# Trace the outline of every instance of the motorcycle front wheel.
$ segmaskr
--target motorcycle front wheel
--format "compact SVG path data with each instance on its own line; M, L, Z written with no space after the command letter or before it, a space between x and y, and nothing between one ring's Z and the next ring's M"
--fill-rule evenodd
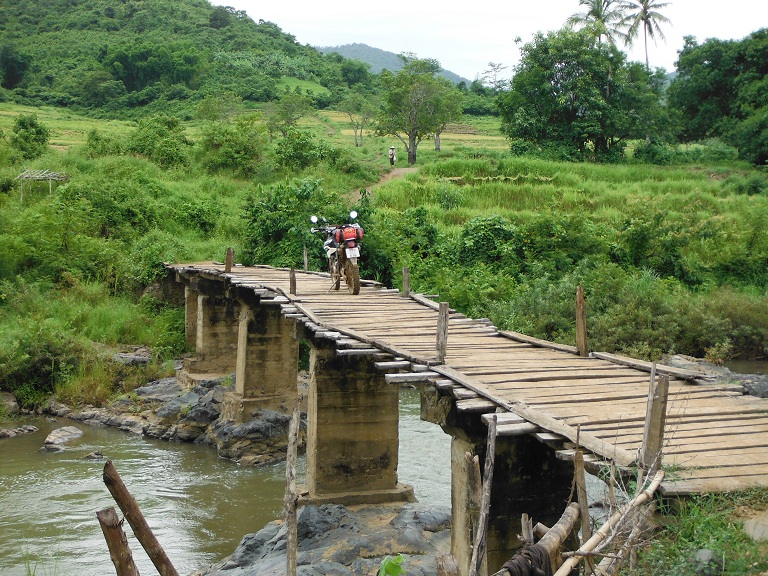
M332 281L332 286L334 290L339 290L340 288L341 273L337 254L332 254L329 258L329 271Z
M349 261L347 261L345 267L345 281L351 294L356 295L360 293L360 287L359 268L357 264Z

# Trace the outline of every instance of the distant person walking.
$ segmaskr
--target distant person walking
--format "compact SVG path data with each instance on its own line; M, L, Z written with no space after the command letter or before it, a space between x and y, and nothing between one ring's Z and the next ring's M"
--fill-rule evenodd
M391 146L389 150L389 157L390 165L393 167L396 161L396 156L395 147Z

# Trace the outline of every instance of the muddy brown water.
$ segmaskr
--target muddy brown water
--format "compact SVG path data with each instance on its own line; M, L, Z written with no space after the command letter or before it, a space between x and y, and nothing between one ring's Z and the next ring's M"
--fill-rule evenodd
M0 441L0 573L4 576L101 576L115 572L95 513L115 504L101 479L105 460L89 460L84 457L95 450L111 459L167 554L180 574L189 574L232 553L244 534L254 532L282 515L285 472L283 464L260 468L246 468L218 457L212 448L186 443L174 443L137 436L114 428L94 427L63 419L53 422L43 418L0 421L0 428L14 428L30 422L41 430ZM401 393L400 457L399 480L413 485L420 502L450 507L450 439L437 426L419 420L419 395L414 390ZM59 454L40 451L46 437L54 428L75 425L85 433ZM126 523L124 528L140 574L157 573ZM303 481L304 460L300 457L298 476Z

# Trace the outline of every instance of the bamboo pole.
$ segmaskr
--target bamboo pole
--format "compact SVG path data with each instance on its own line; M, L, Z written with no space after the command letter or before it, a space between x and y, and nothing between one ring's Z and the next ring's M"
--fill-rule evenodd
M308 251L306 245L303 248L303 259L304 269L303 267L304 272L308 272Z
M480 514L476 535L471 558L469 576L476 576L481 573L483 562L485 555L487 527L494 467L497 420L497 416L494 414L489 423L483 480L483 489Z
M284 500L285 522L287 530L287 576L297 576L297 549L298 545L297 524L297 517L296 513L298 497L296 493L295 479L301 400L299 395L289 426L286 465L286 487Z
M403 288L402 295L405 297L410 297L410 281L409 268L404 266L402 270L403 282Z
M624 510L616 511L590 539L581 546L577 552L582 554L591 552L606 538L613 528L619 524L632 509L640 506L651 498L653 494L659 486L664 477L664 471L659 469L648 488L636 496L627 506ZM577 555L568 558L554 574L553 576L567 576L574 567L577 566L583 556Z
M127 538L122 528L114 507L110 507L99 511L96 514L106 541L110 553L110 557L115 567L117 576L139 576L139 571L135 564L129 547L127 542Z
M108 460L104 466L103 475L103 480L131 527L136 537L146 552L161 576L179 576L177 572L150 528L140 510L135 500L125 486L111 460Z

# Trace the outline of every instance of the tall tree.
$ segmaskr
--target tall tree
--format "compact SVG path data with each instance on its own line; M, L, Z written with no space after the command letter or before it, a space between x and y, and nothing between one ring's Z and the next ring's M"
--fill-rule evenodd
M271 103L266 109L266 124L271 136L278 132L284 137L288 134L289 130L296 125L299 119L309 114L314 110L310 99L306 96L295 92L288 91L283 93L279 100Z
M622 4L622 8L626 13L622 23L628 26L626 40L629 45L636 36L642 27L644 42L646 66L649 69L648 42L649 37L654 40L657 35L660 39L664 40L665 38L661 29L661 24L669 24L670 20L658 11L671 4L668 2L658 2L655 0L625 0Z
M587 7L586 11L572 14L565 23L571 26L587 26L595 28L598 33L598 40L602 42L603 35L611 45L615 45L617 40L626 40L626 35L623 31L623 21L625 14L621 8L618 0L579 0L579 5Z
M349 91L340 102L338 106L339 110L347 115L353 128L354 134L355 146L359 147L363 146L363 133L366 127L368 127L376 115L377 109L376 99L371 96L367 96L362 93L354 91Z
M426 137L434 135L445 123L457 118L461 111L452 106L446 106L446 100L455 89L447 79L436 77L441 68L437 61L430 59L418 59L410 55L400 55L404 62L404 66L396 75L386 70L381 74L381 84L383 88L383 106L378 118L376 132L383 136L389 135L398 138L406 147L409 164L415 164L418 144Z
M597 43L593 29L575 31L565 28L545 36L539 32L530 43L525 44L509 91L501 94L497 100L502 119L502 131L510 138L527 147L540 147L548 149L558 157L582 159L592 156L598 159L608 159L621 155L625 139L644 137L649 129L664 125L659 98L660 85L640 63L627 64L625 55L614 46Z
M381 73L382 96L384 104L377 120L376 133L382 136L393 136L403 143L408 153L408 164L416 164L416 150L423 139L433 135L445 122L449 122L457 116L455 108L444 104L446 98L450 99L450 92L456 90L450 82L436 75L442 68L437 60L427 59L421 60L410 54L401 54L404 66L396 75L387 70Z

